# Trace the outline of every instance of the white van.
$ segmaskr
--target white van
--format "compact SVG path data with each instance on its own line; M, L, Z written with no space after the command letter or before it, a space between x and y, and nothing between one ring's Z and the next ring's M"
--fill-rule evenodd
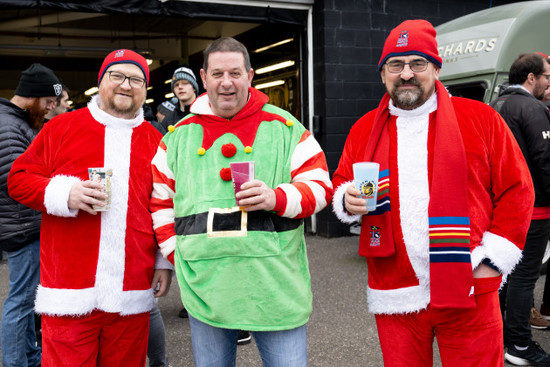
M513 61L522 53L539 52L550 55L550 1L525 1L491 8L464 16L448 22L436 27L439 53L443 60L443 66L440 73L440 79L453 95L475 99L488 103L498 96L499 86L508 81L508 72Z

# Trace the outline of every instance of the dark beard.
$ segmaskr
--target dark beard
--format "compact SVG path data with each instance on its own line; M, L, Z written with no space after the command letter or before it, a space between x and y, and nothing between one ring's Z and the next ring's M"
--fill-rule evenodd
M415 78L410 78L412 79L406 80L400 79L394 86L394 88L390 94L394 104L397 107L406 110L411 110L416 108L422 105L425 101L423 98L424 90L420 84ZM397 91L398 87L403 85L413 85L419 88L417 91Z
M34 98L32 103L26 106L26 110L28 111L29 117L29 125L35 130L40 131L44 124L44 118L48 111L40 107L40 98Z

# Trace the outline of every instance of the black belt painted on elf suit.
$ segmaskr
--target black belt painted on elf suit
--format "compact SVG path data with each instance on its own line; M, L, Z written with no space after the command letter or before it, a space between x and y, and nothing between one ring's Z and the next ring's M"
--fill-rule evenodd
M294 219L281 217L271 212L261 211L245 212L236 208L228 209L211 209L210 211L182 217L175 218L175 230L177 235L186 235L203 234L209 232L229 232L244 230L249 231L283 232L296 229L303 223L303 219ZM211 227L209 231L209 221Z

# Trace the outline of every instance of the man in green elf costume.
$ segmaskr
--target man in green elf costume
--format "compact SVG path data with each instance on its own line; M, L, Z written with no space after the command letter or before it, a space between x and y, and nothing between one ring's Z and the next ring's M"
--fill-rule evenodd
M246 47L232 38L220 38L205 48L203 68L200 73L206 92L193 103L190 114L169 131L162 141L153 162L154 187L151 208L156 236L165 257L174 262L184 304L189 313L195 366L229 366L235 364L236 343L239 329L252 331L264 363L276 366L307 366L306 324L312 309L312 298L302 219L323 209L331 199L332 189L324 154L312 135L289 113L268 103L268 96L251 87L253 72ZM230 163L246 161L255 162L255 179L236 187L242 191L235 194Z

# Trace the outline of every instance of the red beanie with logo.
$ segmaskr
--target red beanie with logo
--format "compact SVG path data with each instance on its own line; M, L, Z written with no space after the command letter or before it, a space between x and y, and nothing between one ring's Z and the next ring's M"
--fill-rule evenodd
M436 65L441 69L442 63L442 58L438 55L436 36L436 31L430 22L420 19L415 20L409 20L405 21L392 30L385 42L381 58L378 65L379 72L388 58L398 56L418 55L424 57Z
M149 68L146 59L142 56L135 52L131 50L125 49L120 49L112 52L105 58L99 72L98 81L98 87L107 69L111 66L117 64L128 63L133 64L139 67L142 71L146 80L146 84L149 85Z

